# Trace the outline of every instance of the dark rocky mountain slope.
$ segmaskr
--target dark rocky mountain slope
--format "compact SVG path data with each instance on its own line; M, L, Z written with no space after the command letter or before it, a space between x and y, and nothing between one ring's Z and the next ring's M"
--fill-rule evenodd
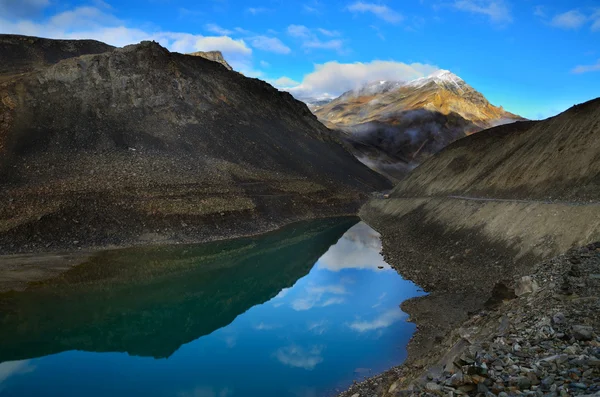
M354 213L368 192L387 187L385 180L359 163L311 113L303 103L259 80L247 78L203 57L171 53L153 41L95 54L75 56L48 66L39 66L19 75L5 70L0 88L0 201L0 252L51 250L90 246L123 245L161 241L193 241L246 234L269 229L294 220L328 215ZM29 42L19 37L3 36L2 41L20 43L29 51ZM54 40L45 40L40 45L45 48L55 45ZM78 47L82 44L61 42L59 46ZM62 52L55 59L67 56Z

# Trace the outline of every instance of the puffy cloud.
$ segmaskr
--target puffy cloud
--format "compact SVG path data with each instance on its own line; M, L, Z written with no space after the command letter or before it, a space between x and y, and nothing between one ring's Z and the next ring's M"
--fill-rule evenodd
M591 65L580 65L576 67L572 70L572 73L579 74L591 72L599 72L600 70L600 58L595 64Z
M578 10L573 10L557 15L551 20L550 24L555 27L563 29L578 29L582 27L588 20L587 16L582 13Z
M291 367L302 368L306 370L313 370L317 365L323 361L322 353L323 347L321 346L314 346L308 349L306 349L296 345L291 345L278 349L273 355L283 364Z
M288 77L283 77L279 78L271 82L274 86L281 87L292 87L296 86L300 83Z
M407 81L426 76L439 69L435 66L418 63L407 64L401 62L376 60L368 63L357 62L353 63L341 63L334 61L315 65L314 71L305 76L300 85L284 88L298 98L331 98L336 97L347 91L360 87L367 83L380 80Z
M456 0L453 4L454 8L459 10L488 16L492 22L502 24L508 23L512 22L512 16L509 8L504 0Z
M402 312L399 308L395 308L381 314L377 317L371 321L356 321L348 325L350 328L361 333L380 329L389 327L390 326L401 319L406 317L406 314Z
M250 42L253 47L265 51L272 52L282 54L289 54L292 50L283 43L282 43L280 39L274 37L260 36L256 36L249 39Z
M392 23L397 23L401 22L404 18L401 14L388 7L388 6L365 2L359 1L348 6L349 10L355 13L366 13L368 12L373 14L377 17L387 22Z
M306 38L310 37L311 33L310 29L303 25L289 25L287 29L288 34L292 36L293 37L302 38Z

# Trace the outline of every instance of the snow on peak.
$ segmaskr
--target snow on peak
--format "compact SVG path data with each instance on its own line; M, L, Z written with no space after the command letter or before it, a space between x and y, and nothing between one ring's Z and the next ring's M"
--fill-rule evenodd
M460 90L462 90L460 84L464 84L464 81L459 77L451 72L447 70L438 70L427 76L411 81L408 85L415 87L421 87L432 82L433 82L439 85L450 84L454 86Z
M404 82L383 80L378 80L364 85L356 89L346 92L341 96L348 98L353 97L370 96L384 93L395 90L404 85Z

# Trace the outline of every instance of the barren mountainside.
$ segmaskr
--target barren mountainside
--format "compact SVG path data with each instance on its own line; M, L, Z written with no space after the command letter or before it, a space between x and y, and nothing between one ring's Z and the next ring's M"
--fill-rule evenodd
M447 71L439 71L429 76L409 82L380 81L346 93L330 103L315 110L315 114L328 127L344 132L344 138L351 143L358 158L386 175L400 179L410 170L427 158L455 140L492 126L513 122L521 118L489 103L482 95L457 76Z
M290 221L318 216L353 213L368 192L389 186L385 180L359 163L310 112L303 103L259 80L247 78L202 57L171 53L153 41L96 54L75 56L25 74L5 78L0 86L0 196L5 205L0 210L0 252L47 250L76 246L128 245L151 241L192 241L244 234L270 229ZM43 46L55 46L54 40L44 40ZM79 41L59 44L78 47ZM29 41L22 41L25 51L29 51ZM15 39L3 35L2 41Z
M514 198L555 199L579 201L598 200L600 196L600 112L600 98L573 107L560 115L538 122L520 122L493 128L455 142L420 166L395 188L394 196L422 196L459 195Z

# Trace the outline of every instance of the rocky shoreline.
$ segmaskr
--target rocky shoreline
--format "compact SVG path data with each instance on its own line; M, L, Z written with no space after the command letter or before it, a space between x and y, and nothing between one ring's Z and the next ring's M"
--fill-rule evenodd
M490 396L568 396L573 395L600 396L600 283L600 243L594 243L532 266L530 275L514 277L510 289L487 302L486 309L476 312L441 339L421 357L411 356L404 365L352 387L340 395L344 397L401 396L407 395Z

